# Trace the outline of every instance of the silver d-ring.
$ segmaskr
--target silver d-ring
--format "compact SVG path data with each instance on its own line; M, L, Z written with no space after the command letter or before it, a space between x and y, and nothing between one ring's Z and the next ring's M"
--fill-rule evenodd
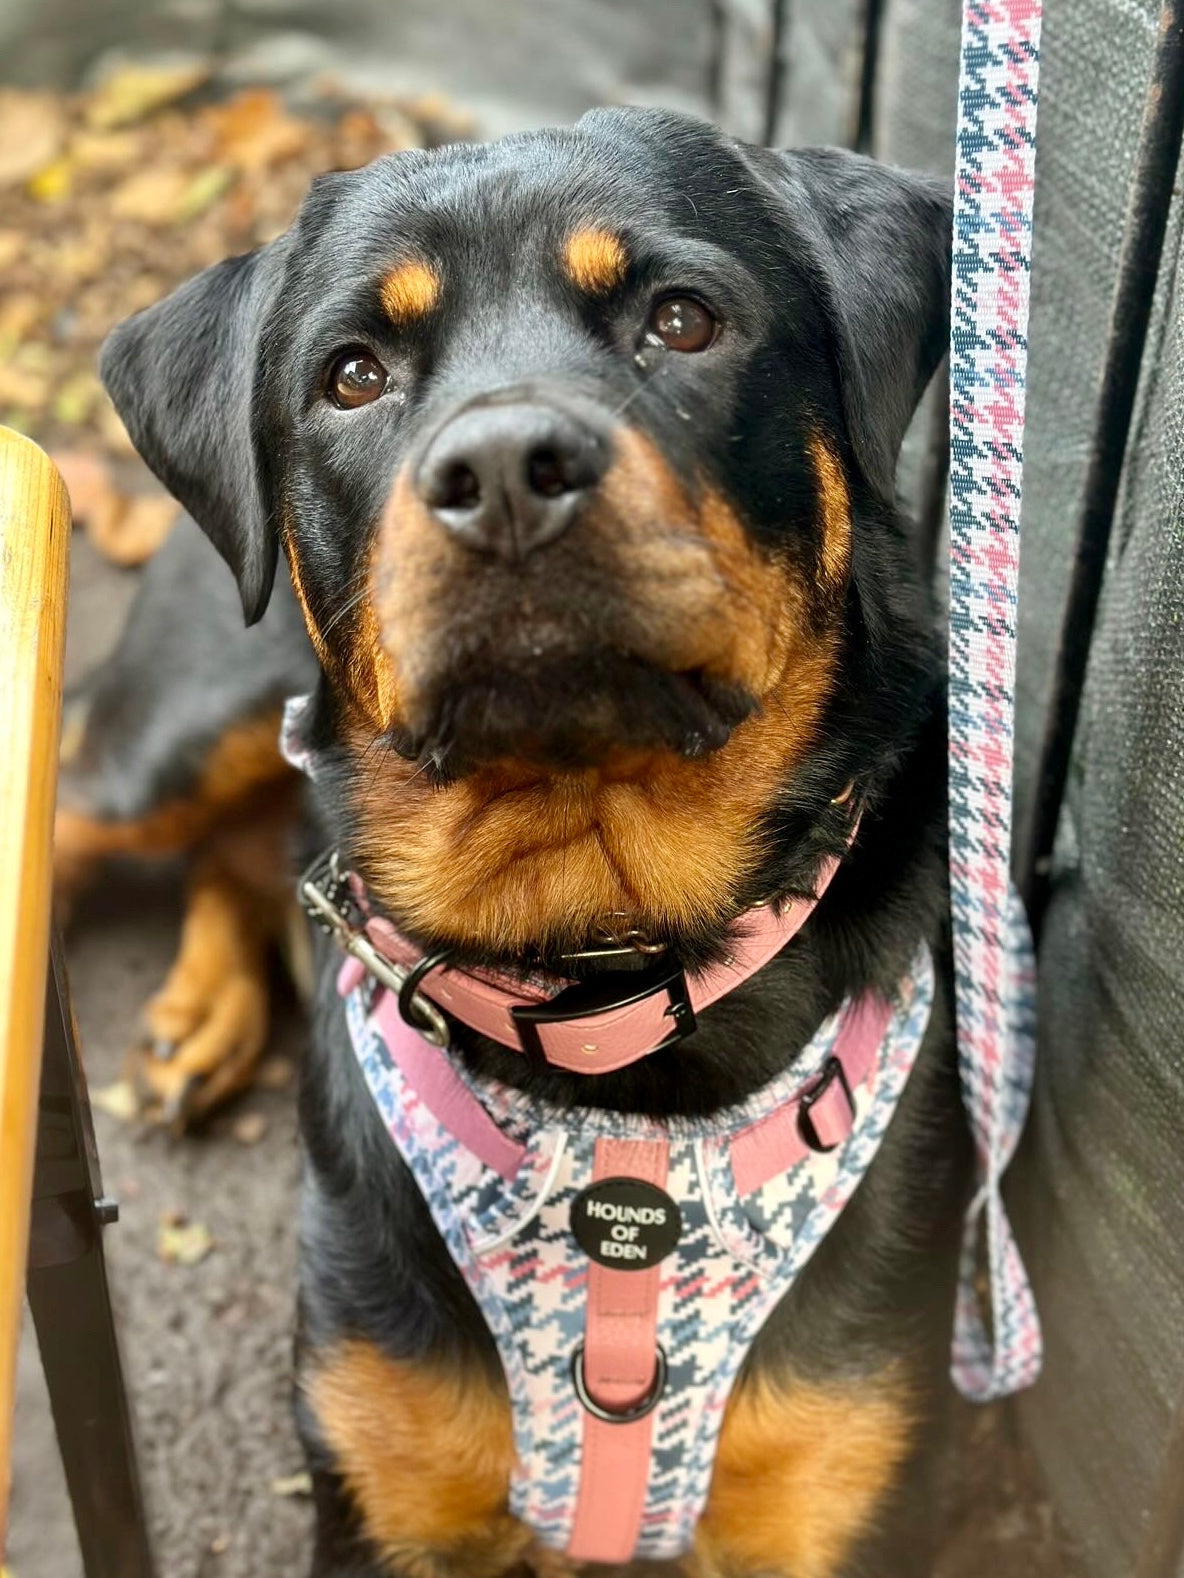
M451 958L451 950L445 949L426 956L407 972L399 988L397 1001L399 1012L404 1021L432 1044L447 1046L450 1039L446 1020L437 1006L418 989L423 980L436 968L446 963Z
M628 1423L645 1418L657 1405L665 1391L668 1369L666 1357L661 1344L655 1344L655 1373L650 1389L638 1402L622 1409L609 1409L595 1401L588 1390L584 1373L584 1344L580 1343L572 1357L571 1372L576 1395L584 1408L596 1418L609 1423Z

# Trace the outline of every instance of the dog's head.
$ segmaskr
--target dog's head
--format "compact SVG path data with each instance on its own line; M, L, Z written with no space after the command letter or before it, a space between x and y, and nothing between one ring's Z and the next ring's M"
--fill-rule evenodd
M483 949L580 941L611 913L660 935L722 923L768 881L774 826L789 806L822 810L892 737L891 709L908 712L905 648L923 641L910 554L890 505L899 442L945 342L950 200L943 185L834 150L775 153L744 146L685 116L625 110L593 112L573 128L395 157L317 181L292 229L267 247L211 269L115 331L104 350L103 374L138 449L214 540L238 579L248 620L263 614L281 546L328 682L320 713L336 767L334 804L350 854L394 913L419 932ZM835 715L865 720L863 744Z

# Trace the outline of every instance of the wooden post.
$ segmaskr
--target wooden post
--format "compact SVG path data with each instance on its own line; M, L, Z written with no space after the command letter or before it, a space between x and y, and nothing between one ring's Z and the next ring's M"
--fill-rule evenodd
M0 427L0 1200L0 1553L6 1539L16 1358L23 1304L44 1020L51 899L51 847L58 760L70 526L69 504L62 480L48 457L29 439Z

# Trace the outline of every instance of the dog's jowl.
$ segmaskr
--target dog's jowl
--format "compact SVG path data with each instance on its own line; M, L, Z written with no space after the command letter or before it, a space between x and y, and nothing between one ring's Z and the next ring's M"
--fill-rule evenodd
M309 778L296 841L315 861L303 894L332 936L316 931L313 1037L300 1096L304 1150L297 1408L317 1491L314 1578L569 1572L586 1563L652 1563L708 1578L918 1578L926 1569L964 1169L940 954L945 703L928 586L893 480L903 435L946 342L950 196L943 184L833 150L769 152L673 114L615 109L563 129L397 156L316 182L292 228L259 252L218 265L115 331L103 352L104 378L136 444L230 566L249 628L231 628L227 572L188 524L154 565L122 649L92 685L72 827L80 861L120 847L120 826L169 826L209 864L216 808L243 840L298 783L275 753L219 802L227 740L270 719L287 694L286 752ZM181 1119L247 1079L262 1036L257 1016L218 1034L155 1091ZM187 653L142 676L121 710L109 696L171 620ZM264 887L228 844L216 869L226 895ZM200 937L183 980L204 1005Z

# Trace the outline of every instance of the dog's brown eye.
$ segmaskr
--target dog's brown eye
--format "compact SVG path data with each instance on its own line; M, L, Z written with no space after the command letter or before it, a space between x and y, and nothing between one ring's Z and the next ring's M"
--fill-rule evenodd
M371 403L384 393L388 379L387 371L371 353L356 349L347 352L337 358L330 371L327 391L333 403L342 408L351 409Z
M656 304L651 313L646 333L671 350L687 353L695 353L707 349L716 337L717 320L707 307L695 298L687 296L667 297Z

